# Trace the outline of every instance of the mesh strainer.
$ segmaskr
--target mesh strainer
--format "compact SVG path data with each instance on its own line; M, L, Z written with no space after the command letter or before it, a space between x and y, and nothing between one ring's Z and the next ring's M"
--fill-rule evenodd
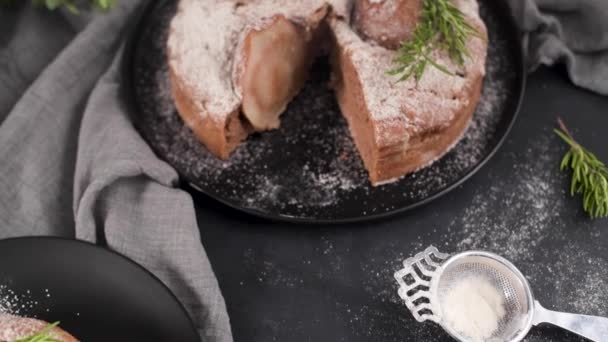
M431 320L441 325L451 336L461 341L479 341L462 331L457 331L445 317L447 306L447 293L458 283L467 279L482 280L496 290L502 298L504 312L491 336L482 340L492 342L521 341L533 326L543 323L549 323L571 331L594 341L608 341L608 318L556 312L545 309L534 299L528 282L521 272L507 260L495 254L478 251L471 251L458 254L451 257L439 252L435 247L429 247L423 252L404 261L404 268L394 274L399 284L399 295L404 301L416 320L420 322Z

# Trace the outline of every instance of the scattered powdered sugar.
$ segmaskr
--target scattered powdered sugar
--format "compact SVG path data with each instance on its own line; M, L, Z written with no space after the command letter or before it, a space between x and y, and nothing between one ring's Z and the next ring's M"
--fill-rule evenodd
M494 184L489 187L470 186L455 197L458 202L440 206L427 206L406 220L410 226L396 227L392 224L359 225L355 230L340 228L324 230L319 241L309 241L317 234L308 230L297 243L316 246L312 257L286 252L295 242L276 238L281 232L275 232L264 248L249 248L243 259L247 269L255 270L256 279L243 279L243 286L259 286L293 291L294 296L307 289L331 293L330 308L335 308L336 320L348 328L353 340L446 342L451 340L441 327L431 322L421 324L415 321L398 295L393 273L402 267L402 261L432 244L437 245L442 252L455 253L473 249L486 250L504 256L515 264L529 280L536 298L547 308L561 311L604 316L608 315L608 259L608 247L605 243L605 222L588 220L575 214L580 202L566 194L568 175L560 173L558 167L564 148L547 124L546 129L536 130L524 149L502 154L493 169L478 176L484 178L479 184ZM582 341L557 329L534 327L525 342L547 342L565 340ZM377 233L383 235L372 243L359 241ZM430 225L423 228L411 227L417 225ZM446 223L445 216L454 218ZM508 172L494 170L505 168Z
M550 165L558 165L558 153L548 151L550 144L549 137L546 135L541 137L535 150L529 149L531 164L518 164L513 166L515 176L521 177L515 188L505 191L504 183L499 181L488 189L480 189L478 193L473 199L472 205L466 209L461 218L452 221L452 228L459 231L464 236L457 245L458 250L485 248L494 251L509 259L517 261L532 261L534 257L534 251L543 240L549 237L558 237L564 228L564 223L557 219L558 214L564 209L566 197L560 177L555 177L555 171ZM535 157L530 156L533 152Z
M24 314L35 308L39 303L37 300L33 299L32 293L29 290L23 293L16 292L10 288L6 285L0 284L0 314L10 314L17 315Z
M462 138L449 149L447 154L434 161L432 166L420 170L416 173L408 176L413 182L404 194L411 197L423 197L431 195L438 188L444 187L453 182L464 171L475 167L485 157L492 147L489 143L494 137L497 125L503 117L499 115L511 94L505 89L505 80L500 78L504 65L504 59L495 53L490 53L487 64L487 74L481 96L475 114ZM489 51L494 52L503 48L504 42L495 41Z
M536 275L529 277L533 283L538 283L548 278L553 281L553 293L535 292L546 308L562 311L603 316L608 316L608 276L605 270L608 268L608 261L604 258L593 256L594 252L582 247L574 242L569 242L562 249L550 254L554 257L553 262L546 265L540 265ZM548 306L547 302L555 304ZM592 238L586 233L587 238ZM607 251L603 250L604 256Z
M493 187L476 189L469 204L460 212L456 212L450 225L441 229L431 229L426 236L420 236L412 242L383 246L393 254L382 264L376 263L366 267L380 275L367 282L368 291L380 301L389 303L400 302L393 284L392 273L401 267L400 261L423 250L430 243L437 244L443 252L455 253L470 250L484 250L496 253L512 261L528 279L537 298L544 306L553 310L603 316L608 315L608 274L604 271L608 266L608 259L597 257L598 253L608 253L607 248L600 242L601 225L581 224L568 207L576 206L578 202L566 193L567 176L560 173L557 166L564 152L548 127L530 141L530 148L519 155L508 155L508 161L512 176L506 179L488 175L494 182ZM526 341L550 341L555 340L542 329L534 328ZM440 329L416 323L412 320L412 324L418 324L420 330L415 335L417 340Z
M501 111L509 96L517 96L514 94L510 94L506 88L504 81L501 81L501 72L505 67L505 60L500 56L497 53L490 53L488 57L486 69L487 76L484 81L484 85L480 99L473 119L469 127L460 143L463 148L456 150L454 163L465 168L471 167L487 153L482 142L491 139L495 132L495 128L501 118L497 113ZM495 40L490 48L492 52L496 52L504 48L504 42Z

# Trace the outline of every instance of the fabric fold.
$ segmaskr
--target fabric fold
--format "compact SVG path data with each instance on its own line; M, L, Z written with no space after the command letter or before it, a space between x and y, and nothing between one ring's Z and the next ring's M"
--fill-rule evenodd
M135 130L127 111L121 90L120 64L122 60L122 50L117 55L111 67L100 80L91 94L81 125L75 179L74 207L76 220L76 237L96 243L102 242L114 250L131 258L151 271L170 287L187 308L205 341L231 341L229 322L223 298L202 244L192 199L188 193L176 188L179 180L177 173L167 164L156 157L150 148Z
M512 12L524 37L528 68L531 73L541 65L552 66L556 64L564 64L573 83L579 86L604 95L608 95L608 1L602 0L509 0Z
M177 188L178 175L169 165L157 158L135 129L128 112L124 96L120 66L123 49L119 48L126 36L131 20L143 1L119 1L112 11L91 16L87 24L80 20L61 20L56 14L25 6L18 10L18 29L9 40L0 40L0 65L7 69L0 75L0 86L12 89L0 94L0 104L13 108L1 117L7 117L0 125L0 209L0 238L33 235L50 235L76 238L100 244L131 258L152 272L174 292L189 312L204 341L230 342L232 338L226 307L216 279L202 244L193 202L189 194ZM47 45L56 49L37 54L36 50L45 39L56 43ZM43 14L55 18L51 20L36 20ZM67 44L58 52L57 45Z

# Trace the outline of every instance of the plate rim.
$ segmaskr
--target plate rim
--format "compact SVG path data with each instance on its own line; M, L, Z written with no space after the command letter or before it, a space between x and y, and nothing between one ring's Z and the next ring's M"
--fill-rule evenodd
M58 241L69 244L80 245L97 250L108 255L127 262L136 268L141 270L146 274L151 277L152 280L160 284L161 288L177 303L179 309L187 319L192 330L194 336L201 337L192 318L183 304L164 282L150 271L140 264L124 255L112 249L95 244L91 242L79 239L59 236L43 236L29 235L27 236L10 237L8 238L0 239L0 246L5 243L9 243L15 241L32 241L36 240L40 241Z
M523 38L517 27L516 20L508 5L502 1L486 0L476 0L490 2L497 6L502 6L501 15L509 24L510 38L515 41L511 44L518 47L518 51L513 53L516 58L517 69L515 77L519 78L517 98L510 121L496 145L481 159L479 163L455 182L432 195L414 203L384 212L354 217L332 219L292 216L279 213L273 214L252 208L248 208L234 204L201 188L187 176L172 166L180 177L180 182L185 183L187 187L231 209L273 222L284 223L291 223L305 225L338 225L382 220L393 216L397 216L409 211L426 205L448 194L466 182L479 172L495 155L505 142L517 120L524 100L527 83L526 61L526 54L523 44ZM134 98L134 84L133 80L135 55L137 47L137 38L141 36L144 27L143 23L146 17L157 8L170 0L162 0L148 3L133 23L133 28L130 32L121 62L124 76L123 80L128 97L127 106L133 117L133 113L139 113L140 109ZM162 157L158 155L152 146L138 129L138 132L154 152L158 158L164 161Z

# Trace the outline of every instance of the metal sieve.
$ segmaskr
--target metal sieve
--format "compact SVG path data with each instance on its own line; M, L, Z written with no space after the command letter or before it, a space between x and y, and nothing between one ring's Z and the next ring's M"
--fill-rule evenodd
M498 327L486 341L496 342L513 341L522 341L533 325L549 323L571 331L594 341L608 341L608 318L556 312L545 309L535 300L529 284L524 276L512 263L495 254L479 251L464 252L450 257L431 246L421 253L404 261L404 268L394 273L400 288L398 292L417 321L422 322L428 320L438 323L452 336L459 341L478 342L470 336L456 330L444 317L447 293L456 284L465 279L482 279L502 295L504 315L498 322Z

